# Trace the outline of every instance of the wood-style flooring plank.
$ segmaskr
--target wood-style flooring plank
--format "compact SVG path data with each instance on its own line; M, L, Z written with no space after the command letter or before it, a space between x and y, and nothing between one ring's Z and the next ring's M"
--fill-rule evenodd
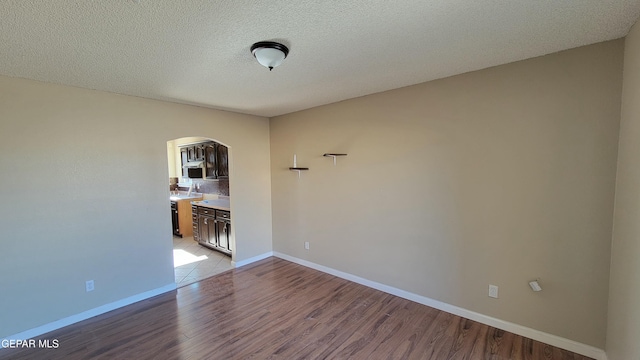
M58 339L60 346L56 349L0 349L0 359L271 359L394 359L451 360L455 359L536 360L556 359L588 360L588 358L529 339L450 314L277 258L269 258L242 268L231 270L200 282L179 289L46 334L38 339Z

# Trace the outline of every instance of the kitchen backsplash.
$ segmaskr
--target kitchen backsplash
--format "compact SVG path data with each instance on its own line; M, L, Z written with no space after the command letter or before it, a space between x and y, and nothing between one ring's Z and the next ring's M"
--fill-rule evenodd
M229 183L228 179L210 180L204 180L192 179L193 185L193 191L206 194L213 194L225 196L229 196ZM170 178L170 191L179 190L188 191L189 187L178 186L178 178Z

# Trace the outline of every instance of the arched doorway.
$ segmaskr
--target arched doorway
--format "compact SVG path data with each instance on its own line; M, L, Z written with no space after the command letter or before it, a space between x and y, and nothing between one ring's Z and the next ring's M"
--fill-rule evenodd
M233 268L232 259L235 243L232 238L231 231L229 154L231 150L228 146L214 139L202 137L186 137L167 141L167 155L169 171L169 186L172 218L174 269L175 281L178 287L186 286Z

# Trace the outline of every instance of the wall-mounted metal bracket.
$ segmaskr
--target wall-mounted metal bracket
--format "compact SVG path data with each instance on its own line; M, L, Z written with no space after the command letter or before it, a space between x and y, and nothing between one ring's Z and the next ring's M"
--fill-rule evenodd
M289 167L289 170L293 171L297 171L298 173L298 178L300 178L300 175L301 171L306 171L310 169L306 167Z
M342 156L347 156L347 154L337 153L326 153L322 155L325 157L332 157L333 159L334 166L336 165L336 161L337 157Z

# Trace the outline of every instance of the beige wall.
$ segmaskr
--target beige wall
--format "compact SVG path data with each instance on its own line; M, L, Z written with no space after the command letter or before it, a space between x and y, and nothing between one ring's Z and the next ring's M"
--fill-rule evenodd
M0 290L0 337L18 333L69 316L173 283L172 243L168 194L167 141L188 136L201 136L217 139L232 147L231 174L233 224L236 240L236 262L271 251L271 228L269 126L268 119L257 117L12 78L0 77L0 172L2 176L0 216ZM95 291L86 294L83 283L90 279L95 280Z
M178 174L178 173L176 169L180 166L176 166L176 150L177 148L174 140L171 140L167 142L167 151L168 165L169 177L177 177L182 174Z
M274 250L286 254L504 320L601 348L605 345L608 281L622 74L623 40L617 40L355 99L274 118L271 122L271 155ZM296 152L299 166L311 167L299 178L288 169ZM500 286L500 298L496 300L486 296L488 283ZM331 159L322 157L323 152L349 153L334 166ZM531 291L527 282L538 277L544 290L538 294ZM310 241L310 251L304 251L303 241Z
M640 26L635 24L625 41L625 52L619 148L612 247L607 340L606 350L610 360L640 359L640 286Z

